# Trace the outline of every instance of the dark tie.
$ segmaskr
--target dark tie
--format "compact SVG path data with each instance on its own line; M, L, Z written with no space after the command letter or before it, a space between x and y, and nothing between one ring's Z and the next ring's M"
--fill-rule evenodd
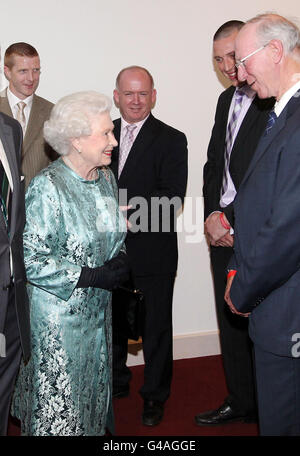
M228 123L226 135L225 145L224 164L223 179L222 183L221 196L226 192L228 185L228 177L227 177L230 161L230 157L231 151L233 144L233 138L237 123L238 118L240 114L243 100L244 92L240 90L237 90L235 96L235 101L232 114L230 119Z
M0 162L0 191L1 189L0 196L0 205L3 215L8 232L9 230L9 209L10 197L11 193L9 184L7 176L1 161Z
M275 114L274 110L271 110L269 113L269 115L265 130L264 135L265 136L267 136L274 125L277 118L276 114Z

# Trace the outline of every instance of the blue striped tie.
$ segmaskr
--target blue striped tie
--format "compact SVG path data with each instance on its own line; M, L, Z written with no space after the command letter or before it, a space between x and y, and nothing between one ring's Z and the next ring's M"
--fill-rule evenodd
M264 134L264 136L267 136L274 125L277 118L276 114L275 114L274 110L271 110L269 113L268 122L267 120L266 128Z

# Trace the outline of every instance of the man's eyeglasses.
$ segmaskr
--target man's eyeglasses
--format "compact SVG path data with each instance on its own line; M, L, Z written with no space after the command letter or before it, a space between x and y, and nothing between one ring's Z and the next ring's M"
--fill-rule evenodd
M254 55L265 48L269 43L267 43L254 51L245 57L240 60L236 60L235 66L237 70L238 68L239 70L240 65L243 65L244 67L244 64L246 61L247 60Z

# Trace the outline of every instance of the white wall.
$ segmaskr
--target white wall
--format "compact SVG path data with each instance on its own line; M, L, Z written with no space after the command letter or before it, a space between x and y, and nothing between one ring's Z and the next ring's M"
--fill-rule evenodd
M183 219L187 228L187 222L191 217L190 202L194 205L193 223L197 222L199 239L184 232L179 234L180 259L174 297L174 335L208 332L217 329L208 251L202 232L203 217L202 212L202 174L217 98L223 88L214 71L211 52L213 34L222 23L231 19L246 20L259 13L271 10L293 18L300 16L299 0L253 0L247 3L235 0L209 2L204 0L129 0L49 0L9 0L2 3L1 12L0 42L3 54L7 46L14 42L23 41L33 44L40 54L42 67L41 82L37 93L55 103L63 95L76 91L92 89L111 95L113 90L115 77L122 67L134 64L145 66L152 72L159 96L153 114L187 134L189 146L189 167L188 198ZM118 111L114 108L112 118L118 117Z

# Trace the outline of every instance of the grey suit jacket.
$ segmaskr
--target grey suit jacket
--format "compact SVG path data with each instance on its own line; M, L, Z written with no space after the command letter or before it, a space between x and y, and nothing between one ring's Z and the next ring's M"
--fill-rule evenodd
M23 232L25 221L24 186L24 181L21 181L20 172L22 137L22 131L19 123L10 117L0 113L0 136L8 161L13 183L13 189L10 208L9 235L1 209L0 211L0 333L3 333L6 323L6 314L11 283L11 279L10 256L12 256L13 276L15 296L15 302L21 341L23 351L24 359L28 359L30 352L29 308L26 290L26 276L24 264L23 249Z
M57 155L45 141L43 137L43 126L45 121L48 120L53 106L51 102L34 94L30 116L24 139L22 154L22 173L25 177L25 187L26 189L31 179L42 169L48 166L50 162L57 158ZM13 118L13 116L7 97L7 89L0 92L0 111Z
M264 350L283 356L291 356L294 343L293 335L299 333L300 323L299 303L300 299L300 251L299 246L300 194L300 91L291 99L276 121L268 135L262 137L234 201L235 229L234 254L228 268L237 270L230 293L233 303L240 312L250 312L249 333L253 341Z

